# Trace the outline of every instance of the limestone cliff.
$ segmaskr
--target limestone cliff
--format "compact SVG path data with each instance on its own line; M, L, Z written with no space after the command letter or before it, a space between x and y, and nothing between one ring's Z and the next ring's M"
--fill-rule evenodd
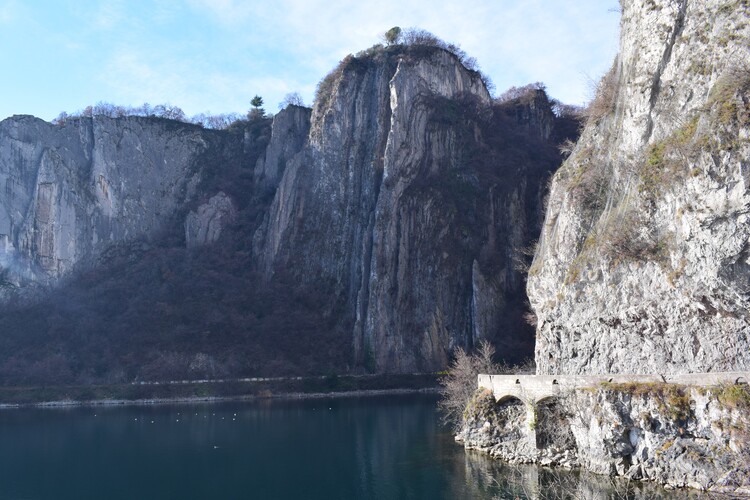
M313 111L308 142L287 164L265 223L256 236L256 250L268 281L288 276L302 287L328 298L328 309L337 311L354 347L354 363L375 371L432 371L444 368L454 347L470 348L481 337L494 341L505 358L522 357L533 341L520 319L523 309L523 275L516 265L524 260L522 251L535 235L546 178L558 163L553 133L556 121L544 92L533 92L528 101L494 105L479 75L463 67L456 56L440 48L397 46L346 59L324 82Z
M624 383L574 390L556 399L543 401L530 413L518 399L512 398L497 402L490 391L479 389L467 406L462 428L457 437L469 449L476 449L511 463L537 463L546 466L583 469L609 476L622 476L631 480L650 481L678 488L686 487L732 494L732 498L746 498L750 493L749 445L748 438L750 394L746 385L693 386L653 383Z
M0 264L5 272L6 284L50 283L69 272L79 263L93 264L102 251L116 243L152 235L160 229L166 220L193 196L200 177L196 164L197 158L209 148L211 133L199 128L165 120L137 118L110 119L105 117L83 118L58 127L29 116L17 116L0 122L0 183L4 188L0 201Z
M750 223L750 170L750 7L746 1L692 0L623 0L620 52L589 110L589 121L571 156L554 177L542 234L528 280L528 295L538 318L536 358L538 373L668 373L737 370L750 368Z
M457 55L432 45L377 47L346 59L323 81L313 110L291 105L273 118L244 121L220 132L159 118L79 118L57 126L29 117L13 117L0 123L0 180L6 192L0 199L0 288L7 298L0 306L0 383L90 382L251 375L434 371L444 369L454 347L471 348L479 338L492 340L505 360L524 358L533 353L533 330L525 321L524 268L528 263L527 247L538 235L547 180L561 162L556 144L577 134L575 121L554 115L546 92L534 87L502 102L492 101L479 74L464 67ZM40 283L46 291L24 301L26 292Z

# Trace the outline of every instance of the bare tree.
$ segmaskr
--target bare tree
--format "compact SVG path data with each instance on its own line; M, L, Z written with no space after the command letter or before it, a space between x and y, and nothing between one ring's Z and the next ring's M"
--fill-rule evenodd
M442 397L439 406L443 412L443 421L457 429L462 423L463 412L469 400L477 389L477 376L481 373L497 373L504 371L504 367L493 360L495 353L495 348L487 340L481 340L474 354L470 355L464 349L459 347L454 350L454 359L449 368L448 373L440 380Z
M287 107L291 105L304 107L305 105L303 100L301 96L298 92L293 92L285 95L283 99L279 104L279 110L285 109Z

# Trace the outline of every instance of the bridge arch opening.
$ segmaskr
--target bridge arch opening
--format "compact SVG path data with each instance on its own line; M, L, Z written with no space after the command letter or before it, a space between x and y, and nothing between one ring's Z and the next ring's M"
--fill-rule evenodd
M572 416L563 401L558 396L549 396L539 399L534 405L536 440L537 449L551 449L560 451L575 448L575 439L571 429L570 420Z
M508 393L493 401L479 410L482 422L489 422L493 437L498 442L511 443L525 439L525 433L527 426L527 405L519 398Z
M748 381L746 377L742 376L738 377L737 377L735 381L735 385L738 385L742 384L747 385L748 383Z
M517 396L509 394L505 394L495 400L497 405L506 404L513 404L511 405L520 404L524 404Z

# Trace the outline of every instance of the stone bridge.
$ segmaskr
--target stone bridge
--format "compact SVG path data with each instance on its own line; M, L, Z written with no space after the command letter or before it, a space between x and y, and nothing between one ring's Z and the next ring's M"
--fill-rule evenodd
M595 387L603 383L670 383L683 385L708 386L724 384L750 383L750 372L716 372L674 375L556 375L478 375L478 386L492 391L495 399L499 403L515 399L519 400L525 407L528 426L524 426L524 434L529 447L538 448L536 424L540 411L545 411L543 403L551 401L562 394L575 389Z
M750 372L715 372L672 375L537 375L490 375L482 374L478 375L478 387L488 389L492 391L496 401L501 402L514 398L518 399L532 408L545 399L553 398L567 391L580 388L595 387L603 383L666 383L707 386L721 384L727 384L746 383L750 382Z

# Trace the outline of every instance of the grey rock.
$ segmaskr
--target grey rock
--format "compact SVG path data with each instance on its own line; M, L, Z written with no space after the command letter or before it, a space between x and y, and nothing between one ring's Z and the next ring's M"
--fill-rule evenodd
M620 51L611 72L610 101L599 99L599 108L607 108L589 121L571 156L556 174L551 189L547 214L526 288L538 320L536 362L539 374L673 373L746 370L750 365L750 300L748 256L750 197L747 163L750 153L747 91L750 30L747 5L738 3L650 0L623 0Z
M4 188L0 201L0 264L19 282L52 283L82 262L91 262L105 249L115 243L152 235L194 192L200 176L193 170L195 159L208 147L201 128L160 120L137 118L112 119L103 117L83 118L61 125L53 125L32 117L15 116L0 122L0 184Z
M195 211L191 211L186 218L185 225L185 236L186 244L188 248L204 245L217 241L222 231L226 226L234 221L236 217L236 210L231 199L223 192L219 192L202 205Z
M454 347L470 348L482 337L512 345L519 335L507 327L508 297L522 292L523 276L515 265L537 224L538 208L544 191L543 175L524 172L525 165L518 165L518 185L481 184L479 168L467 161L472 143L482 147L480 125L474 116L440 118L440 112L459 115L475 108L490 111L490 97L478 75L465 69L451 53L435 49L419 56L393 48L371 57L351 60L329 76L331 93L316 102L306 146L287 160L269 214L254 239L254 248L266 279L294 279L315 294L330 297L330 314L339 315L352 343L355 363L372 371L409 372L438 370L444 368ZM533 131L547 141L554 119L545 97L535 108L523 108L516 125ZM498 266L488 266L480 257L482 249ZM268 153L263 168L275 162Z
M260 157L255 168L255 181L257 189L266 190L274 190L278 185L287 163L303 148L308 135L310 124L311 109L299 106L291 105L275 115L273 120L271 138L266 150L265 156Z

